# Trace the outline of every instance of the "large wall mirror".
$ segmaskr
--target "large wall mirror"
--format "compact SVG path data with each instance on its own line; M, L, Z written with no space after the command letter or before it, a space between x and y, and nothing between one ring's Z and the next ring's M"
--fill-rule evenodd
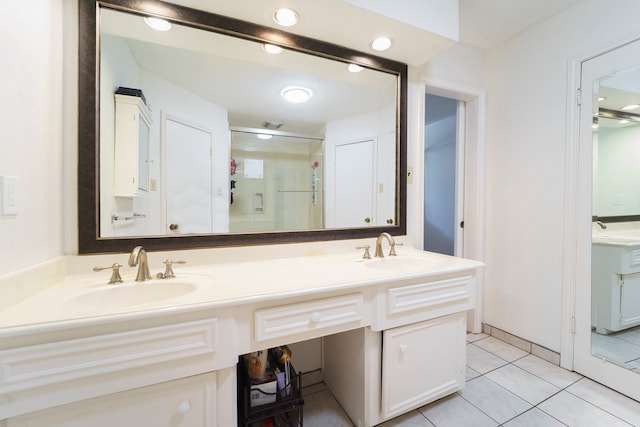
M254 24L160 1L112 0L106 1L80 0L79 69L79 253L126 251L138 243L150 249L171 249L371 237L383 231L404 235L406 227L406 118L407 68L404 64ZM162 18L167 28L153 29L149 18Z
M638 166L640 158L640 68L635 66L628 69L618 70L593 81L593 171L592 214L594 221L592 236L592 278L591 349L594 356L634 372L639 372L640 362L640 272L638 265L640 242L640 170Z

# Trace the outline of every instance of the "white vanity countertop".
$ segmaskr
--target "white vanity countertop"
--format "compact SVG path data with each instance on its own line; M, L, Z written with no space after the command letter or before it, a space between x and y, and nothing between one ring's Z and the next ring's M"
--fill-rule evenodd
M621 246L630 249L634 247L640 247L640 228L635 227L625 228L617 228L609 225L608 228L604 230L597 230L592 233L592 243L597 244L611 246Z
M110 272L76 274L74 266L69 267L69 273L52 284L0 311L0 338L27 333L37 333L60 328L89 326L112 321L123 321L227 307L250 303L317 294L383 283L391 280L413 279L476 269L484 265L480 262L426 252L404 246L397 248L398 256L363 260L353 250L335 253L322 253L284 258L226 262L203 264L201 259L192 264L174 266L176 278L133 283L134 268L122 268L123 285L106 285ZM128 304L118 305L116 288L151 287L155 284L180 287L184 282L197 284L196 290L179 296L134 305ZM81 294L97 291L89 304L76 303L73 298ZM161 255L151 252L149 258L159 263ZM152 275L162 270L151 264ZM84 266L84 271L92 271Z

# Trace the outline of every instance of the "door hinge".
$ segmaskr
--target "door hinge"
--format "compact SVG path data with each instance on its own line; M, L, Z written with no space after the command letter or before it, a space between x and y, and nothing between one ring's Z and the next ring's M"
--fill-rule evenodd
M571 317L571 334L574 335L575 335L576 329L576 321L575 317Z
M576 92L576 101L577 105L581 105L582 101L582 92L581 88L578 88Z

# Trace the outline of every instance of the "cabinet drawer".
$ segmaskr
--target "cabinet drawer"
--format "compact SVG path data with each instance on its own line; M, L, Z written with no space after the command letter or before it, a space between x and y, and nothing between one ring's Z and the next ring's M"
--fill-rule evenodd
M471 275L427 282L423 282L410 285L390 287L381 296L383 297L377 328L381 330L409 323L426 320L445 315L463 311L473 308L475 301L475 294L474 279Z
M301 303L280 306L256 311L255 316L255 341L261 341L301 333L320 330L362 321L364 317L364 298L362 294L351 294L343 296L328 298Z
M117 372L127 369L146 367L155 364L175 361L196 356L214 356L217 345L217 319L206 320L97 336L23 347L0 351L0 393L59 383L70 380Z

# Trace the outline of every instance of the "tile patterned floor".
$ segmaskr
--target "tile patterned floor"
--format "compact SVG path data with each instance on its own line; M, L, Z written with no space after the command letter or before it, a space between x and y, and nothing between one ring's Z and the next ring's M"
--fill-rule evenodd
M599 356L628 369L640 372L640 326L607 335L602 335L592 331L592 347L594 356Z
M574 372L570 372L494 337L483 334L467 336L467 382L464 390L382 424L380 427L544 427L568 426L583 427L593 427L640 426L640 403L619 394ZM321 383L305 389L304 425L308 427L352 427L351 423L330 393Z

